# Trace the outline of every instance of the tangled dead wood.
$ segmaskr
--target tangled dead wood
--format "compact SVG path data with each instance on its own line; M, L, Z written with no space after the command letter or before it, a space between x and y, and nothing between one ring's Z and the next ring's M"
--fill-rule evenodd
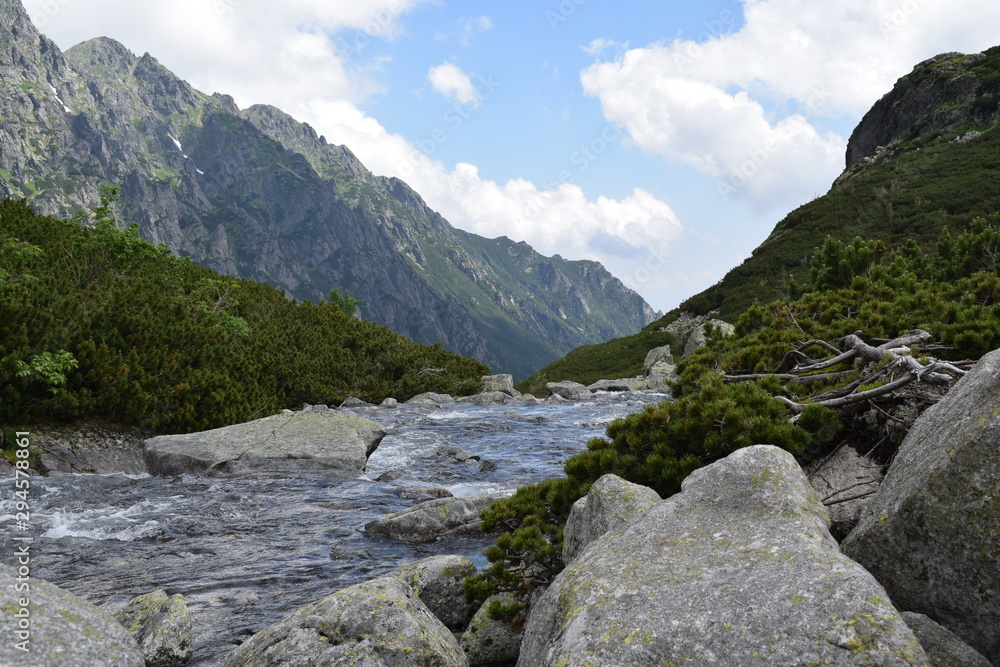
M876 400L899 398L901 390L915 381L932 385L951 385L972 366L973 361L947 362L921 355L925 348L943 349L939 346L927 346L932 334L918 329L878 345L872 345L863 340L858 331L839 340L840 347L824 340L809 340L786 354L773 374L733 374L725 376L725 382L741 382L775 376L786 385L804 385L846 380L850 381L811 397L805 403L783 396L775 397L787 405L793 413L798 416L807 405L813 404L827 407L842 413L853 411L859 404ZM809 357L805 351L818 346L834 355L826 359L816 360ZM843 366L849 367L841 370L829 370Z

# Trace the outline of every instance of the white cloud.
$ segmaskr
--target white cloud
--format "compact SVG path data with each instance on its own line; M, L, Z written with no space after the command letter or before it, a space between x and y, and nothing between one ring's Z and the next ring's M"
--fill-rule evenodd
M606 118L626 128L641 149L690 166L717 180L723 195L745 198L760 206L786 206L801 202L831 181L843 166L844 138L815 129L823 117L863 113L916 63L939 52L976 45L983 50L996 40L994 27L1000 20L1000 5L990 0L958 0L947 4L921 0L842 0L834 4L803 0L744 0L745 25L737 32L626 50L611 61L595 63L580 75L586 93L599 98ZM609 44L599 38L584 49L599 55ZM784 118L772 117L774 108L792 108Z
M428 79L436 92L459 103L478 107L480 100L476 88L469 77L458 67L452 63L446 63L430 68L428 74Z

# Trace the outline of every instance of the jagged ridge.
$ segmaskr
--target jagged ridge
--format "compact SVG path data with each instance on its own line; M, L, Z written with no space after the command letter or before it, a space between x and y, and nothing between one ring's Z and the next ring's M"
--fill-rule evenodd
M521 377L578 346L637 331L656 316L646 303L597 263L541 257L527 246L504 239L486 239L453 228L402 181L372 175L346 147L330 144L308 126L271 107L257 106L241 111L227 95L204 95L176 77L149 54L137 57L112 39L97 38L62 52L30 24L18 0L1 0L4 29L0 30L0 85L5 89L0 105L0 195L26 197L39 212L63 216L96 202L101 184L122 184L119 218L139 223L142 235L219 272L272 283L298 299L321 300L332 287L346 289L362 301L360 315L423 342L434 342Z

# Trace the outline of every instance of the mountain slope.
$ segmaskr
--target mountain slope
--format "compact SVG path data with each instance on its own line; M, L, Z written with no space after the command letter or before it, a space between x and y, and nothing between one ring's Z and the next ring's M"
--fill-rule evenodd
M495 371L523 376L578 346L637 331L656 316L645 302L596 263L542 257L527 246L504 239L485 239L453 228L402 181L372 175L346 147L333 145L279 110L261 105L241 111L227 95L204 95L176 77L148 54L138 57L113 40L99 37L62 52L32 26L18 0L0 0L0 117L0 195L24 197L41 213L64 216L96 202L100 185L121 184L120 220L139 223L142 235L221 273L267 282L300 299L319 301L335 286L361 299L360 315L423 342L440 342L447 348L488 363Z
M641 369L649 338L685 311L702 315L718 309L720 318L734 322L753 302L784 299L808 277L810 257L828 235L846 242L857 236L883 240L890 249L912 240L925 249L934 243L943 229L964 230L972 218L1000 212L1000 46L979 55L943 54L919 64L868 111L852 135L846 151L846 169L827 194L795 210L778 223L767 239L740 265L732 269L719 283L685 301L676 309L645 328L642 334L587 348L538 371L535 378L572 379L577 375L633 375ZM537 381L525 381L521 390L537 385Z

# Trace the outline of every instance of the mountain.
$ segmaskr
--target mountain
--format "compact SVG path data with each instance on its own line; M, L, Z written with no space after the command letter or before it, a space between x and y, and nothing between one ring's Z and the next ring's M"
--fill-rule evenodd
M720 318L734 323L752 303L786 299L808 278L810 258L829 235L846 243L855 237L881 240L892 250L912 240L922 249L931 249L944 228L956 233L965 230L972 219L1000 212L1000 46L978 54L944 53L921 63L901 79L862 119L847 144L844 169L827 194L793 211L781 221L752 255L715 285L683 302L679 307L646 327L640 334L582 348L543 369L520 385L523 392L537 387L542 377L550 380L637 375L650 347L672 342L664 329L684 312L702 316L717 310Z
M297 299L320 301L335 287L360 299L359 315L422 342L433 343L485 362L495 371L524 376L578 346L637 331L657 316L644 300L595 262L546 257L506 238L487 239L453 228L401 180L372 175L346 147L331 144L311 128L273 107L255 106L241 111L228 95L201 93L173 74L148 53L139 58L113 39L97 38L63 52L34 28L18 0L0 0L0 195L25 198L39 212L63 217L96 203L101 185L121 185L118 219L139 224L142 236L221 273L271 283Z

